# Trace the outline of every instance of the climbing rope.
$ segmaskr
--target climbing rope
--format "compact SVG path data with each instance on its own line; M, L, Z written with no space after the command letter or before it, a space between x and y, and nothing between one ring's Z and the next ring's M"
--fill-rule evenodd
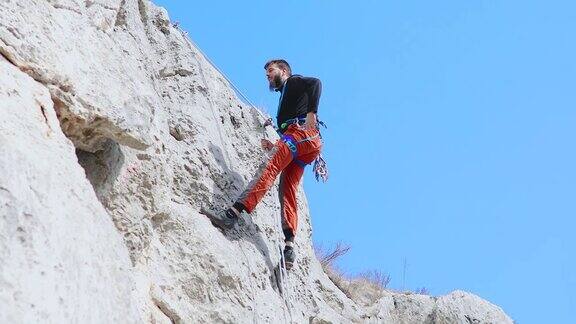
M258 308L256 304L255 306L256 300L256 295L253 281L252 277L253 271L248 258L243 248L241 243L239 244L241 252L243 255L247 266L249 271L248 278L250 285L252 296L252 307L254 311L253 316L253 323L258 323Z
M188 38L188 32L181 29L178 22L177 22L172 26L180 31L185 37L188 43L203 56L210 65L220 73L222 77L226 80L235 91L244 101L247 104L252 108L267 122L262 126L267 126L268 121L271 121L271 117L267 115L257 108L231 80L224 74L200 48L189 36Z
M184 36L191 50L199 52L204 58L229 84L235 91L235 92L241 96L245 103L246 103L258 113L258 115L264 119L263 129L265 135L265 126L273 126L273 122L271 117L266 115L251 102L243 93L210 59L190 37L188 37L188 32L181 29L178 23L172 25ZM285 286L286 281L286 269L283 256L283 252L280 237L278 245L280 250L280 278L281 286ZM289 297L285 297L285 295L289 295L288 291L291 287L282 287L284 302L290 318L290 322L292 322L292 315L289 303ZM240 249L246 261L249 270L252 274L252 270L250 266L245 252L240 245ZM203 70L199 68L202 80L207 89L208 85ZM212 101L208 98L209 103L215 120L217 120L214 107ZM254 286L250 277L250 282L253 298L253 302L255 302L254 291ZM221 141L224 145L224 139L219 127L218 129ZM229 164L231 160L228 154L227 149L225 153ZM282 233L282 229L281 218L280 221L280 233ZM200 67L200 62L198 58L195 58ZM257 312L253 320L256 322ZM252 307L256 311L256 306Z
M280 256L279 261L279 274L281 294L284 300L284 302L290 318L290 322L292 322L292 314L290 304L291 299L290 298L290 291L291 289L287 275L285 260L282 247L282 237L280 233L283 233L282 224L282 214L279 218L279 223L278 240L277 238Z
M196 49L198 51L207 59L205 55L194 45L189 37L186 37L187 33L181 29L176 25L177 30L178 30L184 35L187 42L193 53ZM199 60L198 57L194 56L199 68L201 78L204 85L207 90L208 88L208 84ZM207 95L207 100L210 106L211 112L216 123L219 121L216 114L214 105L209 95ZM228 166L232 167L232 160L229 155L228 150L223 150L225 156L227 160L226 162ZM223 148L227 142L225 141L220 127L217 128Z

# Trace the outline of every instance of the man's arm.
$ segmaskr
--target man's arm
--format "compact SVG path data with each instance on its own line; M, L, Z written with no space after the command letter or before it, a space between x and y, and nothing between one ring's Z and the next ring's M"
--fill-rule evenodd
M306 84L306 91L308 98L308 110L306 118L306 122L304 126L307 129L315 129L317 125L317 118L316 116L318 108L322 87L321 81L319 79L310 77L305 77L304 80Z
M316 113L312 112L308 112L306 116L306 120L304 126L305 129L315 129L317 126L317 120Z
M316 78L308 77L302 77L306 85L306 91L308 98L308 113L312 112L317 113L320 98L322 90L322 84L320 80Z

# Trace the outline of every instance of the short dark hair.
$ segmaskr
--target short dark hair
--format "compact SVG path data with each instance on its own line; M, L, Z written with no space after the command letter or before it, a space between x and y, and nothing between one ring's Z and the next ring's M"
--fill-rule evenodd
M267 61L264 67L265 70L267 70L269 66L273 64L279 67L279 68L287 70L289 75L292 75L291 67L290 66L286 60L282 59L274 59Z

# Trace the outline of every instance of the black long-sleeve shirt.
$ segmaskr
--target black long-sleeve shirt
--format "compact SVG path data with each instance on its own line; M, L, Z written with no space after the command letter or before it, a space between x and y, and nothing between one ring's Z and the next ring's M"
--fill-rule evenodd
M277 125L280 126L287 120L299 117L304 117L309 112L317 113L322 87L321 81L319 79L311 77L304 77L300 75L293 75L287 79L282 88L276 90L281 92L281 95L277 115Z

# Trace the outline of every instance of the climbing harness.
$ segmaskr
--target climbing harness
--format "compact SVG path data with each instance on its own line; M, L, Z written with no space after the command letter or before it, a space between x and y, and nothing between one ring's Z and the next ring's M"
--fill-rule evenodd
M307 165L312 163L307 163L297 158L298 154L297 144L308 141L310 141L320 136L319 134L314 136L313 136L302 139L303 140L296 141L292 135L282 135L282 136L281 140L286 144L291 152L293 159L297 164L303 168Z
M313 170L317 181L327 182L329 175L327 165L321 153L317 158L313 161L309 163L306 163L298 159L297 160L298 153L297 148L297 144L319 137L322 139L320 132L317 135L310 137L297 141L290 135L283 135L279 130L278 133L281 137L281 140L287 145L291 152L293 157L294 161L303 168L310 164L314 163ZM304 117L298 117L296 118L290 119L281 124L280 129L284 129L293 124L297 123L301 125L306 122ZM318 125L322 125L325 129L327 127L324 122L318 120Z
M282 131L287 129L287 127L293 124L303 125L305 123L306 119L305 117L298 117L290 119L289 119L282 123L279 128L281 129L278 131Z

